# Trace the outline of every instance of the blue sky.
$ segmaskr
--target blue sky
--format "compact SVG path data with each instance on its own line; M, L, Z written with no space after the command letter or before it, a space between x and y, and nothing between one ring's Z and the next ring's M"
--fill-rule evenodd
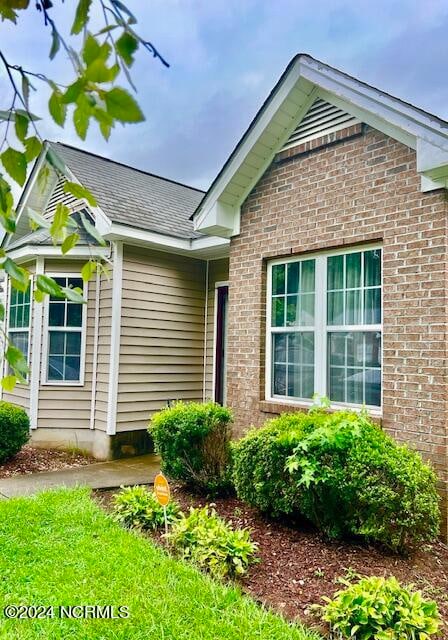
M210 183L289 61L298 52L306 52L365 81L448 119L448 86L446 68L448 57L448 4L445 0L405 1L383 0L350 2L343 0L207 0L127 0L139 21L139 32L155 44L171 64L169 70L141 51L132 72L138 89L137 98L146 116L143 124L115 128L109 143L105 143L93 124L85 142L79 141L71 127L62 130L46 119L39 125L45 137L72 144L146 170L204 188ZM0 23L0 46L10 60L34 71L45 71L63 83L71 80L70 67L61 52L53 64L48 61L49 31L43 28L38 12L28 11L16 26ZM75 4L74 0L53 0L58 21L68 29ZM33 110L42 114L48 94L43 90L33 97ZM0 75L0 109L9 107L5 79Z

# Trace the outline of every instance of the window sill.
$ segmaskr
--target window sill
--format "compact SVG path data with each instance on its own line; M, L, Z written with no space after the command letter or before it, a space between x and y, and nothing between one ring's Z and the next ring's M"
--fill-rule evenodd
M263 400L259 402L259 410L264 413L274 414L279 415L280 413L301 411L302 412L307 412L313 404L312 402L286 402L279 399L274 399L272 400ZM360 408L341 405L334 405L325 410L329 413L344 410L360 411ZM382 421L382 414L381 410L373 410L367 410L369 417L376 423L381 425Z

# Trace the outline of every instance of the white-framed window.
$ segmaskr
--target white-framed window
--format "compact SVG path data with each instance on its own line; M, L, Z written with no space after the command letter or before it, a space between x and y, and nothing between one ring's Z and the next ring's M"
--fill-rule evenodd
M382 273L382 251L380 246L368 246L360 248L275 260L268 263L267 340L266 395L267 399L281 399L294 402L309 402L315 393L326 396L336 405L367 406L376 409L381 408Z
M30 358L30 337L31 315L31 283L26 292L22 292L12 287L11 283L9 283L8 308L8 338L11 344L18 348L24 355L28 365ZM12 373L12 370L8 368L8 372Z
M84 385L84 375L87 309L87 305L71 301L64 298L50 296L46 303L45 314L44 354L43 362L44 372L44 384L59 385ZM57 283L62 287L80 288L85 298L87 294L86 287L78 275L51 275Z

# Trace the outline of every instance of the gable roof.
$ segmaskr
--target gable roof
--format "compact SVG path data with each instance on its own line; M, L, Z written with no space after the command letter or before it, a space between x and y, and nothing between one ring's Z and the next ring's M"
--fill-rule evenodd
M298 54L291 61L215 179L193 215L196 230L225 237L230 237L239 233L240 207L263 173L317 100L321 99L416 150L417 154L417 169L422 177L422 192L448 186L448 122L413 105L379 90L306 54Z
M98 205L104 213L111 221L137 228L179 238L190 239L199 237L203 234L195 232L190 217L204 196L203 191L185 185L114 161L61 143L49 142L49 146L61 159L79 181L94 194Z

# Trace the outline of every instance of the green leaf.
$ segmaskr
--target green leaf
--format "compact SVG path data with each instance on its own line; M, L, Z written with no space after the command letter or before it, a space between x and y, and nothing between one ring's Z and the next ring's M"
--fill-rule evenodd
M28 217L30 227L33 231L39 228L49 229L51 225L49 221L45 219L42 215L30 207L26 207L26 213Z
M52 92L48 105L50 113L53 119L58 125L62 127L64 125L66 117L66 104L62 100L62 94L56 90Z
M101 83L113 82L118 74L120 70L119 66L116 64L111 67L108 67L103 59L99 58L91 63L87 68L85 74L86 79L92 82Z
M42 119L41 118L30 112L23 109L20 109L16 108L15 110L15 114L17 115L21 115L28 118L28 120L34 121L38 121Z
M74 182L67 181L64 185L63 189L65 193L69 193L73 195L79 199L84 199L92 206L96 206L97 203L95 198L91 192L86 188L79 184Z
M86 25L88 21L89 17L89 12L92 0L79 0L76 11L74 20L71 31L71 35L79 34Z
M79 288L75 288L65 287L62 290L64 294L67 299L73 302L82 304L86 304L86 300L83 297L82 292Z
M28 288L29 284L29 280L30 274L25 268L21 267L15 263L12 259L8 257L3 263L2 267L11 279L13 287L18 290L22 292L26 292Z
M84 264L81 270L81 276L84 282L89 282L92 277L95 273L97 268L97 263L93 261L88 261L88 262Z
M110 136L111 130L113 126L114 122L113 118L105 111L99 108L93 110L93 115L99 124L100 130L105 140L108 140Z
M54 244L64 239L65 231L69 220L70 214L69 208L60 202L59 202L56 208L56 211L51 224L50 229L50 233Z
M25 151L25 155L28 163L32 161L32 160L38 156L42 148L42 144L39 139L35 135L25 139L24 141Z
M90 223L87 219L85 215L81 212L80 214L82 223L84 227L88 234L94 238L101 246L106 246L106 242L102 236L100 235L95 226Z
M107 111L113 118L121 122L127 122L131 123L144 121L144 116L137 103L131 95L125 90L119 87L116 87L105 93L104 97Z
M49 164L55 169L59 172L63 174L65 173L66 169L65 165L59 157L53 150L49 149L46 158ZM45 178L48 179L49 177L49 172Z
M63 242L61 248L61 250L64 255L68 253L77 243L78 242L80 237L78 233L74 233L69 235L68 235Z
M26 179L27 163L25 154L10 147L8 147L0 156L3 165L10 176L22 187Z
M63 298L65 297L61 286L55 282L53 278L42 274L36 275L36 288L43 293L59 298Z
M17 382L17 377L13 375L9 375L4 377L1 379L1 385L4 390L8 392L12 392L14 389Z
M0 322L3 322L5 319L5 309L4 304L0 302Z
M95 38L90 34L88 34L85 40L84 45L82 51L82 57L84 61L87 66L91 64L96 58L100 56L101 46Z
M52 31L52 43L49 55L49 57L52 61L56 55L60 48L60 38L58 32L53 26Z
M125 31L115 43L116 50L119 55L123 60L127 66L131 66L134 61L133 55L138 48L139 44L137 39L127 31Z
M25 376L28 374L29 370L26 357L25 356L20 349L11 344L10 344L7 349L5 353L5 357L7 361L14 371L19 373Z
M39 303L41 303L43 302L45 297L45 293L37 289L35 289L33 293L34 300Z
M25 73L22 73L22 94L27 110L29 106L29 99L30 89L31 85L29 80Z
M68 87L64 94L62 94L61 101L66 104L75 102L79 96L85 85L84 79L80 78L70 85Z
M131 12L126 5L119 0L111 0L112 4L127 15L129 19L129 24L136 24L137 21L135 17Z
M8 182L0 175L0 213L3 215L8 215L11 211L13 204L13 199L10 186Z
M26 137L28 129L29 121L28 117L24 116L20 114L16 114L15 123L15 131L18 139L23 142Z
M89 125L91 114L91 110L88 106L87 108L82 104L77 106L74 112L73 116L73 120L76 132L81 139L85 140L87 132Z

